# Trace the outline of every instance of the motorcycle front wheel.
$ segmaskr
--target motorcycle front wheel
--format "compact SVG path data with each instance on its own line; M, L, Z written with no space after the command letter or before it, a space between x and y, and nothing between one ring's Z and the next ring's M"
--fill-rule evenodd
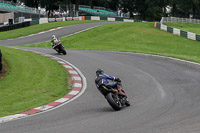
M118 111L120 110L122 106L118 98L112 93L108 93L106 96L106 98L111 107L115 110Z

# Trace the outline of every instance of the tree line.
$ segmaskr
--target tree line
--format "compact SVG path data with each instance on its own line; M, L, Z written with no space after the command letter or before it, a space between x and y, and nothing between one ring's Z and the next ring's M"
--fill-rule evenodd
M183 17L187 18L189 17L196 18L200 18L200 0L10 0L8 1L13 1L15 2L20 1L24 2L26 6L35 7L37 8L38 6L45 7L49 11L53 11L54 9L58 9L59 4L74 4L76 5L76 9L78 9L78 5L88 5L92 7L95 6L99 6L108 8L113 10L116 11L120 9L125 13L130 13L131 17L136 17L143 20L160 20L160 18L164 16Z

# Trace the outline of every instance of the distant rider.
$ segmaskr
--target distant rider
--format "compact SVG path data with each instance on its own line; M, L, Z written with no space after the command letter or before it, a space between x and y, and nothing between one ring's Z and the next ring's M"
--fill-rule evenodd
M118 86L116 82L120 82L122 81L118 78L113 77L115 76L110 76L103 73L105 72L101 69L97 69L96 74L95 82L96 86L101 93L105 96L104 92L101 90L101 86L103 85L112 87L113 89L116 88L119 90L120 88L120 95L124 96L124 99L125 97L128 103L129 101L127 99L127 97L124 90L119 86ZM112 81L114 82L109 82L109 80Z
M52 35L52 38L51 43L53 50L55 48L57 43L61 41L54 35Z

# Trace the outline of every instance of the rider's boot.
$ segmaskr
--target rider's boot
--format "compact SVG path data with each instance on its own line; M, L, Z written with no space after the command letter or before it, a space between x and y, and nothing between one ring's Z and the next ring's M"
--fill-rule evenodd
M128 96L124 95L125 104L126 106L130 106L130 102L127 97Z

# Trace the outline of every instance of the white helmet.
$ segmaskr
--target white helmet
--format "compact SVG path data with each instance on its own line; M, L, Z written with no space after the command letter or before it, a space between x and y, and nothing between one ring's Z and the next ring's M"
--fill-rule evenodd
M54 35L52 35L52 39L56 39L56 36Z

